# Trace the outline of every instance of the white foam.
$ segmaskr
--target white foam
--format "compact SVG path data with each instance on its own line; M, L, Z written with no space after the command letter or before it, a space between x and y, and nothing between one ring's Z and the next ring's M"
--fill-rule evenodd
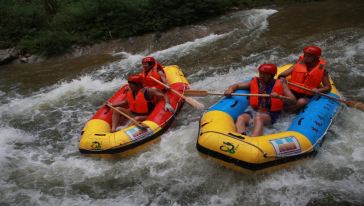
M142 59L146 56L152 56L158 60L159 62L163 62L164 60L171 59L178 59L184 56L196 51L200 48L206 46L227 36L229 33L224 34L211 34L205 37L186 42L185 43L173 46L164 50L153 52L155 53L149 53L131 54L123 51L121 52L115 53L112 55L119 56L123 56L124 58L118 62L112 64L115 66L116 64L118 68L122 68L125 70L127 69L134 72L131 73L135 73L141 70L141 68L138 68ZM108 70L104 72L109 72Z
M56 85L52 86L52 88L47 91L43 90L31 96L23 98L16 98L12 100L8 103L0 106L1 115L2 114L10 113L14 115L26 113L31 113L38 109L41 104L45 104L54 103L60 100L71 99L78 96L83 95L91 95L96 92L109 91L115 90L121 85L126 83L126 80L117 79L113 79L113 81L107 82L93 79L87 75L76 79L69 82L62 82Z
M363 162L364 160L364 148L362 147L360 148L354 148L354 152L353 150L352 156L354 161L359 161Z
M118 67L116 68L121 68L125 70L136 71L137 71L140 69L136 67L139 65L143 57L144 59L145 54L141 53L142 54L133 54L123 51L122 52L114 53L113 55L117 56L121 56L120 55L124 57L123 59L116 63L112 63L114 64ZM131 73L135 73L137 72L133 72Z
M360 201L364 190L362 186L363 157L362 140L363 128L361 122L363 116L353 109L345 109L340 115L340 121L334 124L329 131L327 139L317 156L310 158L274 173L246 176L224 168L209 159L201 158L195 148L198 126L199 111L189 111L190 107L184 107L176 124L186 121L183 126L173 127L161 136L161 140L145 151L128 158L117 160L96 159L82 156L77 151L79 132L90 113L82 113L82 106L72 102L74 107L60 105L57 111L60 115L60 119L53 122L50 127L40 126L29 132L3 125L0 128L0 164L1 168L0 189L5 192L3 201L9 203L44 205L157 205L165 204L178 205L237 205L241 204L260 205L307 205L312 199L325 197L339 193L349 200ZM136 70L141 60L146 54L133 54L122 52L114 55L122 55L124 59L101 67L95 74L89 74L67 82L63 82L44 89L27 97L18 97L11 99L9 103L0 106L1 118L4 113L10 117L10 121L17 120L17 115L23 115L22 119L32 118L41 114L34 114L42 105L89 95L100 96L94 93L113 91L126 82L114 72L119 72L123 75L131 68ZM229 65L217 67L211 66L206 70L194 73L189 77L194 79L190 89L204 89L222 92L231 84L249 79L257 74L256 69L259 64L268 61L283 63L297 61L299 53L283 57L277 48L270 48L263 52L242 56L241 66ZM174 58L178 59L230 36L230 32L218 35L214 34L163 50L151 54L161 61ZM363 52L363 38L358 42L350 43L350 38L345 39L327 47L325 52L339 52L344 50L343 55L329 59L331 63L343 63L351 66ZM253 10L249 21L244 21L250 29L268 28L267 17L273 14L275 10ZM43 145L41 130L60 132L61 137L56 139L49 145ZM290 122L290 116L286 116L277 123L277 127L286 127ZM362 76L361 65L355 65L352 73ZM101 80L103 75L111 77L112 81ZM58 143L62 145L58 151L54 151ZM325 47L325 42L314 42ZM360 89L358 93L362 96L364 90ZM46 111L48 116L54 111ZM220 69L224 69L225 73L221 74ZM29 143L34 145L24 148Z
M208 198L208 205L236 205L236 199L238 195L238 191L234 190L230 190L227 192L222 193L224 194L216 195L212 195L209 197Z
M14 148L14 144L19 143L28 143L34 140L35 137L22 131L21 130L5 126L1 126L0 129L1 138L0 139L0 146L1 144L0 151L0 164L1 166L3 162L9 155L12 156L13 154L12 152Z
M102 159L97 161L91 158L81 156L79 157L71 157L67 158L61 157L57 157L54 162L48 166L46 171L45 178L49 178L61 176L67 177L67 179L73 183L81 182L85 181L85 179L94 177L98 177L103 175L111 171L112 171L113 166L112 162L107 161Z
M364 38L360 38L355 44L350 45L346 44L347 45L343 48L344 50L344 52L342 53L344 57L349 59L354 57L362 55L364 52Z
M196 52L199 48L204 47L212 43L224 38L230 34L231 33L226 33L222 34L211 34L207 36L202 38L196 39L193 41L186 42L182 44L174 46L164 50L155 52L148 55L158 58L156 59L178 59L191 53Z
M197 82L192 83L191 85L191 89L204 89L208 88L209 90L216 91L220 91L222 92L226 90L228 86L240 82L245 81L253 77L257 73L255 64L251 65L248 65L243 68L235 69L237 70L230 69L228 73L219 75L213 75L206 78ZM230 81L225 81L228 79Z
M154 52L149 54L144 52L137 54L132 54L124 51L120 52L113 53L112 55L117 56L123 56L124 58L118 62L110 64L107 70L99 70L97 74L101 74L105 72L110 72L110 69L114 71L120 68L124 71L133 71L130 73L135 73L141 71L140 65L140 61L146 56L153 56L160 62L167 60L175 59L179 59L185 56L198 51L200 49L212 44L213 43L222 39L227 38L234 33L234 30L230 31L231 32L220 34L213 34L177 45L171 47L164 50ZM270 9L254 9L247 11L243 11L244 15L241 17L244 24L247 24L248 29L252 30L258 27L262 30L266 29L268 24L267 17L279 11Z
M268 17L278 12L277 10L269 9L252 9L247 12L248 18L242 18L242 22L247 28L252 29L258 28L262 29L266 29L268 25L268 20L267 22Z
M6 95L6 93L0 90L0 97L4 97L2 96Z
M63 197L59 197L55 196L46 194L38 190L27 190L25 189L17 190L12 194L9 195L8 199L13 199L14 202L20 203L23 205L55 205L62 206L77 205L81 205L96 206L100 205L121 206L119 205L132 206L144 205L148 204L148 197L130 195L130 196L123 194L116 195L113 199L112 197L106 198L99 198L85 194L78 194L68 193L66 188L60 188L59 190L62 196ZM18 197L28 197L29 199L21 201Z

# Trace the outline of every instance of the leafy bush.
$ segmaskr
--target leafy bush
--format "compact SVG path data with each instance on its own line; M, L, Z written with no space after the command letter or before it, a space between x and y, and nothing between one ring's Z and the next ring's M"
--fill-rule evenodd
M64 53L65 52L75 43L74 38L68 32L64 31L43 31L38 33L38 35L30 39L23 39L18 43L17 48L24 52L25 53L30 53L42 55L47 56L55 55Z
M54 55L61 54L69 49L73 44L86 45L106 40L142 34L148 32L159 32L167 29L173 26L178 26L192 23L227 11L230 7L242 5L246 6L260 4L264 3L301 1L303 0L207 0L120 0L0 0L0 48L16 47L24 52L34 53L46 55Z

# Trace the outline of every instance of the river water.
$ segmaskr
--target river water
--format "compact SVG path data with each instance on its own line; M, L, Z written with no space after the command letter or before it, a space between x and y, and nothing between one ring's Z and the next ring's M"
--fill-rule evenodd
M33 65L11 65L0 68L0 205L293 205L364 205L364 127L362 123L364 113L349 107L343 107L327 134L324 143L315 157L304 159L288 167L269 173L242 174L222 167L210 160L200 157L195 148L199 118L202 112L185 105L172 128L163 135L160 142L153 145L147 150L128 158L114 160L85 157L78 152L78 144L81 131L85 123L107 98L125 83L125 77L140 70L140 61L144 55L152 55L165 65L179 64L190 81L192 89L205 89L223 92L228 85L256 75L256 67L263 62L272 62L281 65L296 61L303 47L309 44L315 44L323 48L323 56L328 60L328 69L338 88L346 98L364 102L364 3L360 1L325 1L281 6L273 6L236 12L194 25L174 29L161 35L160 39L147 44L144 37L131 39L137 44L143 40L145 44L136 53L128 49L116 51L109 55L86 56L72 60L56 61ZM208 106L217 101L218 96L198 99ZM288 127L290 121L284 118L277 123L280 128Z

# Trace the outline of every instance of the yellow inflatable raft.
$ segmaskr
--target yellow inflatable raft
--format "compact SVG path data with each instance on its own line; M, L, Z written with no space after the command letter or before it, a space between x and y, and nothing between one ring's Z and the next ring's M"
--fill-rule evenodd
M212 158L225 166L239 171L246 172L270 168L276 165L280 165L315 153L318 149L327 131L339 109L339 103L326 97L317 95L312 98L307 106L296 116L287 130L282 132L255 137L246 136L236 133L235 121L239 115L243 113L249 104L247 97L243 96L234 96L230 98L226 97L208 109L202 116L200 121L200 125L196 147L199 152ZM332 81L332 89L329 95L335 97L340 97ZM286 65L279 68L279 73L289 68L292 65ZM246 90L238 90L237 93L250 93Z
M111 122L112 112L105 106L99 109L91 119L86 124L82 132L79 145L79 151L84 154L101 157L121 157L133 154L145 148L145 147L158 140L161 135L167 130L182 107L184 100L169 90L165 94L169 96L171 106L175 109L176 113L173 114L164 110L164 101L158 102L154 109L143 123L149 127L145 130L141 129L135 126L128 127L114 133L110 133L111 129ZM164 67L168 85L173 89L182 94L190 85L179 67L175 65ZM126 98L126 85L125 85L115 93L108 101L112 103L121 101Z

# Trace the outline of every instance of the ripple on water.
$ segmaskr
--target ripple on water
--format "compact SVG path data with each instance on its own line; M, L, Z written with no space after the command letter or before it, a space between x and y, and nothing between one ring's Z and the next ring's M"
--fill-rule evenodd
M0 200L6 204L15 205L339 205L343 204L358 205L363 203L364 166L363 161L364 128L362 124L363 113L351 108L345 108L339 114L326 136L325 141L316 156L297 161L284 168L268 173L259 173L248 175L238 173L220 166L210 159L201 158L195 148L199 120L201 113L186 104L177 118L174 126L146 151L125 159L116 160L89 158L78 153L78 144L80 131L86 122L103 102L120 86L124 84L126 75L140 71L140 59L149 53L149 49L142 53L136 54L121 52L122 59L104 65L89 73L79 75L73 79L45 87L26 96L14 93L21 82L15 83L9 91L0 91L1 102L0 109L0 172ZM285 21L278 24L270 24L270 17L274 12L276 17L285 12L268 9L241 11L229 18L221 18L217 20L225 28L218 32L213 32L205 36L150 53L163 63L179 64L191 82L191 88L223 91L231 84L249 79L256 74L256 69L259 64L266 62L273 62L281 65L296 61L304 45L313 43L325 48L324 54L330 65L329 71L339 89L347 97L363 98L362 70L363 30L357 29L332 30L330 32L294 39L301 28L289 25L289 30L282 29L291 17L283 16ZM266 132L276 132L287 128L293 116L285 115L271 128L267 128ZM213 104L221 97L209 97L198 99L208 106ZM268 31L280 30L278 37ZM227 22L230 18L237 18L242 21ZM209 24L204 24L202 28L209 28ZM300 4L300 8L308 4ZM293 16L299 19L300 15Z

